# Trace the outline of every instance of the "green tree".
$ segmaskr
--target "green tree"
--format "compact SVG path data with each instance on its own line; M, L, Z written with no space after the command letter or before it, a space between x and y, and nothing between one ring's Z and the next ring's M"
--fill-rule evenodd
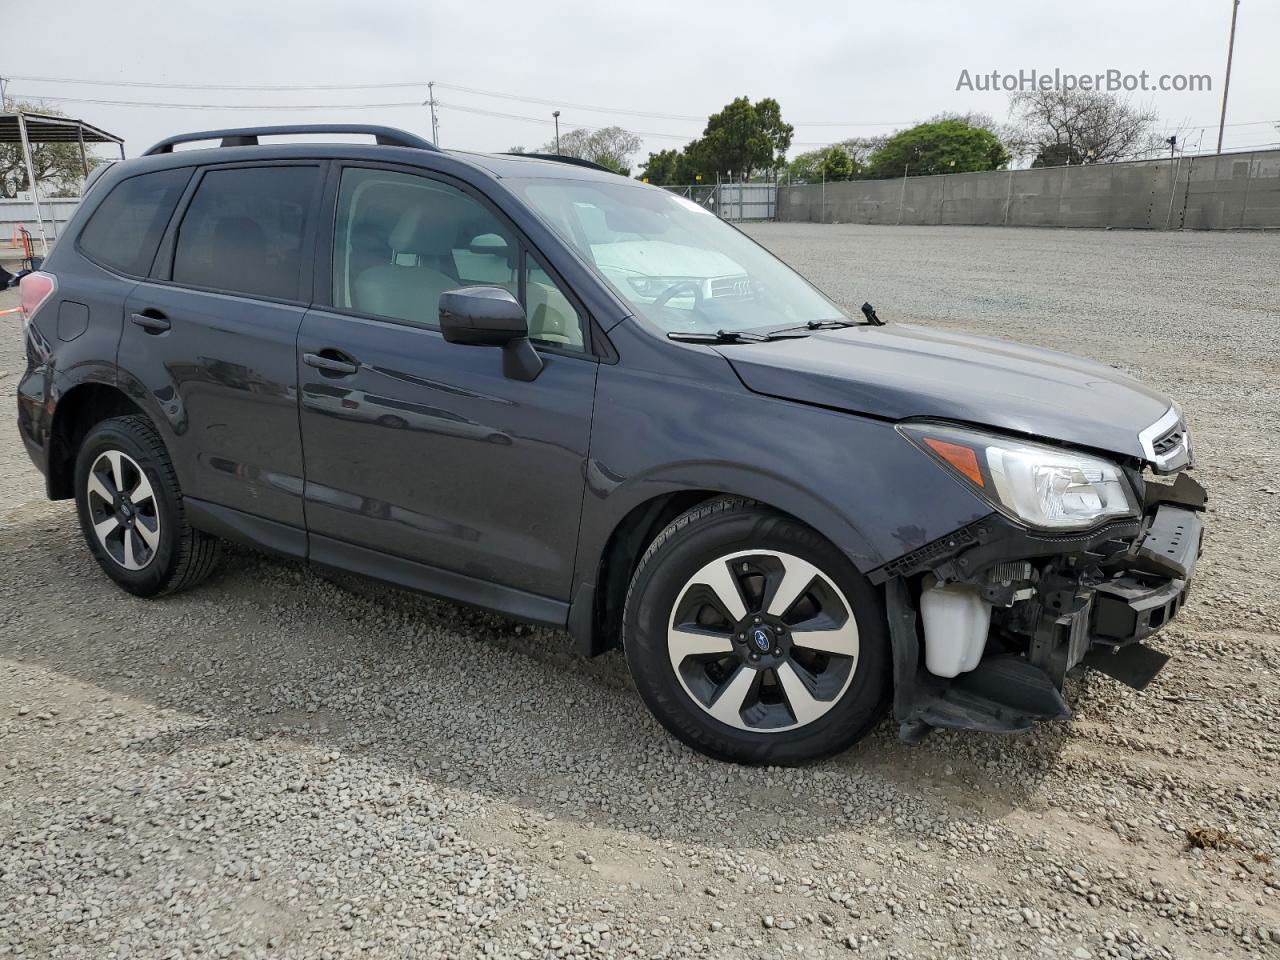
M681 150L667 149L649 155L638 178L656 185L669 185L681 182L677 176L682 158Z
M998 136L989 129L973 126L961 119L945 119L940 121L926 122L894 134L871 156L868 166L869 175L876 178L899 177L908 169L912 175L924 175L980 171L1000 168L1008 163L1009 156Z
M1086 159L1078 150L1069 144L1063 143L1059 144L1049 144L1042 146L1031 164L1032 167L1045 167L1083 164Z
M767 97L753 105L747 97L738 97L709 117L702 139L701 166L710 170L699 171L748 180L754 172L775 169L785 164L785 155L793 136L793 127L782 120L780 106L776 100Z
M819 172L820 178L828 181L837 181L851 179L855 172L854 160L846 149L842 146L837 144L826 148L819 161Z
M31 148L33 169L42 194L53 196L78 196L84 174L79 145L75 143L40 143L32 141ZM31 190L28 178L21 143L0 144L0 194L7 198L15 198L19 193ZM10 111L21 111L56 116L66 116L59 111L45 108L33 103L10 104ZM102 162L99 158L88 156L88 165L90 170Z
M799 154L788 166L788 173L794 179L812 182L853 179L863 172L863 165L844 143L840 143Z

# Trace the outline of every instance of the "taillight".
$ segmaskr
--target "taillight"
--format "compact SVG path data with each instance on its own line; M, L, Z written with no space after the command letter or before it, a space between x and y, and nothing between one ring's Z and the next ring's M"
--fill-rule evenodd
M30 323L39 309L56 292L57 286L56 276L46 272L38 271L29 273L22 277L19 284L20 294L20 307L23 318L24 330Z

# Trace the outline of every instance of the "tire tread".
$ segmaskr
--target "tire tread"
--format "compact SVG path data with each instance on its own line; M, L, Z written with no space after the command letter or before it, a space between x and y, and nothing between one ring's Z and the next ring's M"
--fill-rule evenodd
M169 574L154 596L162 596L192 588L208 577L216 567L221 553L221 542L218 538L192 527L186 521L181 488L163 440L150 420L142 415L131 415L102 420L95 429L109 424L131 435L150 459L152 468L158 473L166 494L172 499L177 522L176 556Z

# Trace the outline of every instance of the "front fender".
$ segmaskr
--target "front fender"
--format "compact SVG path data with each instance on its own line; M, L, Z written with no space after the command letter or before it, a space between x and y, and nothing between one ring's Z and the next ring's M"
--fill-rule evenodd
M894 423L755 394L745 389L723 357L705 348L684 349L664 343L654 347L639 341L618 344L623 363L600 367L575 584L593 583L612 530L637 506L654 497L682 491L704 490L750 497L798 518L831 540L864 573L989 514L991 508L896 432ZM665 353L660 362L647 356L649 350Z

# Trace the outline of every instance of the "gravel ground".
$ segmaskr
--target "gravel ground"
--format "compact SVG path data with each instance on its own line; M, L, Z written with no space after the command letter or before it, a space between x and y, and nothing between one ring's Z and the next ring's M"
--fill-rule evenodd
M69 503L48 504L7 415L0 425L0 663L0 955L63 957L1057 957L1280 957L1280 647L1280 495L1276 448L1280 236L775 225L749 231L851 307L870 298L883 318L923 320L1075 350L1135 371L1183 400L1213 497L1208 545L1192 603L1159 642L1175 659L1143 695L1096 675L1069 685L1076 717L1019 739L939 732L918 746L900 746L889 723L841 758L801 770L741 769L702 759L672 741L643 710L617 653L587 662L570 656L564 636L361 582L327 580L304 567L236 548L203 588L155 603L133 599L110 585L87 556ZM0 341L0 385L9 396L21 365L15 317Z

